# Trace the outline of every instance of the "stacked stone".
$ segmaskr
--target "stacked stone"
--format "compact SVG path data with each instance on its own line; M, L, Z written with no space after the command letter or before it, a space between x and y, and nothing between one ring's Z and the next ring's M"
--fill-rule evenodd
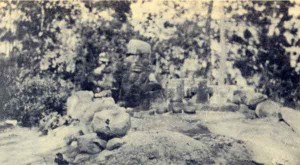
M122 137L126 135L130 128L131 124L130 115L126 113L126 109L117 105L112 97L104 97L93 99L93 94L89 91L80 91L75 93L70 97L68 98L67 105L68 110L67 111L68 115L75 119L79 121L77 133L73 133L65 137L67 148L66 156L70 162L75 164L79 164L89 159L92 155L98 154L104 150L112 150L121 147L124 143Z
M184 81L181 79L171 79L168 84L167 94L169 99L169 110L174 113L181 113L183 110L183 105L184 87Z

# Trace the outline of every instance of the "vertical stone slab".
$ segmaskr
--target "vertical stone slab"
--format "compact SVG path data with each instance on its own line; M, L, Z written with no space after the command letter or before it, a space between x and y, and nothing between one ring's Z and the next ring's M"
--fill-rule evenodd
M209 102L208 101L208 99L207 86L205 81L201 81L201 83L200 81L198 87L197 96L196 103L201 103L201 104Z
M170 79L168 82L168 83L166 91L167 98L172 102L182 102L182 100L184 96L184 80L182 79Z

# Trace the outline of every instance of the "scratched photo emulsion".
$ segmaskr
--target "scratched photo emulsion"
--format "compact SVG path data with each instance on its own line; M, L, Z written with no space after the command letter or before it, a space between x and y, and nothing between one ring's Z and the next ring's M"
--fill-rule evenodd
M0 165L7 165L300 165L300 0L122 0L0 0Z

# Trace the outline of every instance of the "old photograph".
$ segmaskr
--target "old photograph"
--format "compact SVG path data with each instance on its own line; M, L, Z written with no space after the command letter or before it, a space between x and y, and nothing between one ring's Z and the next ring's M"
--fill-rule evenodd
M0 165L300 165L300 0L109 0L0 0Z

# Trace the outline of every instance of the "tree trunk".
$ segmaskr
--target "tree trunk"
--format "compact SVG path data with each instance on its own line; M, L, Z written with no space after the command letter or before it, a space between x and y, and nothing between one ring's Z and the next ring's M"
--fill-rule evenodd
M211 74L212 69L211 54L211 25L212 15L213 5L213 1L210 1L208 5L208 9L206 25L207 41L206 40L207 44L206 51L205 50L206 55L207 65L205 71L205 76L208 77L209 81L207 82L210 82L212 78L212 72Z
M44 28L43 30L44 25L45 15L44 2L42 2L40 3L41 7L41 19L40 28L40 32L43 32Z

